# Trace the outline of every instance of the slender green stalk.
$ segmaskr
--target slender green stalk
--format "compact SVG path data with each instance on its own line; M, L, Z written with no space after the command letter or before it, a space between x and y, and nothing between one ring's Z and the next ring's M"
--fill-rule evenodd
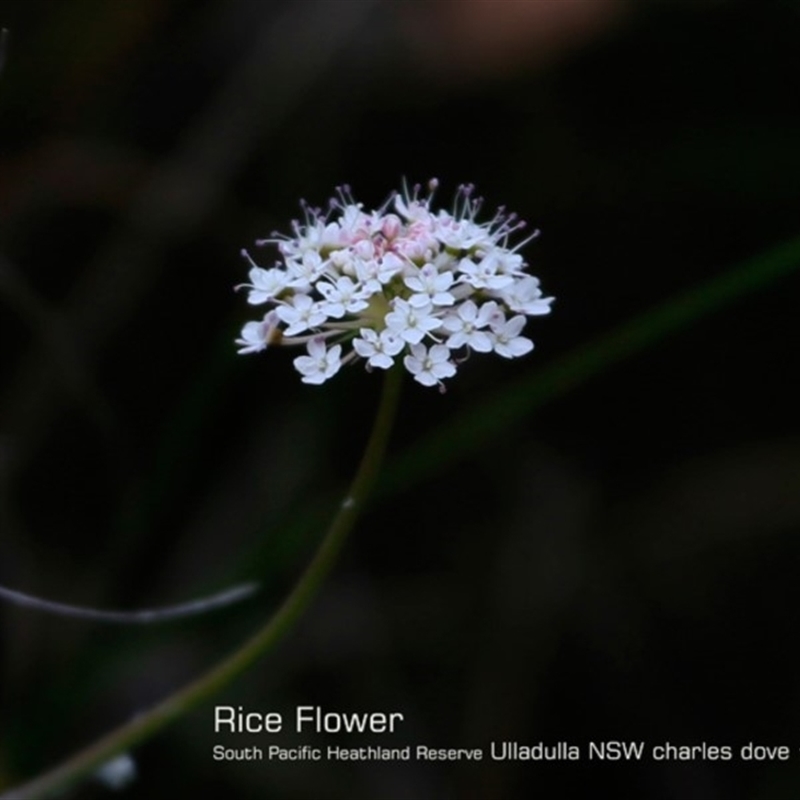
M231 655L198 679L172 695L149 711L113 731L42 776L0 796L0 800L42 800L60 791L93 772L105 762L151 737L161 729L229 684L261 657L288 631L307 607L331 570L344 543L365 504L381 465L396 412L403 371L396 367L387 372L380 403L371 434L353 481L314 557L284 601L263 628Z

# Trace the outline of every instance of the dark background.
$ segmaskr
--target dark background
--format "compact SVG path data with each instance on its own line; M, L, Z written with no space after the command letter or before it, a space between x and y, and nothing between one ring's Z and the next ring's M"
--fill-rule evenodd
M108 608L142 608L174 603L250 579L263 584L257 599L191 622L146 628L109 627L0 606L0 788L29 778L186 683L235 647L267 617L307 561L360 455L377 399L379 376L350 368L323 387L304 387L283 350L238 358L232 341L253 312L231 288L247 276L238 251L297 217L301 198L322 206L341 182L371 208L401 183L440 178L443 204L461 182L475 182L490 211L502 203L543 231L524 253L555 303L553 313L527 325L538 349L524 359L471 358L443 396L407 381L389 458L398 458L464 411L545 369L625 321L797 235L800 192L800 6L795 2L626 2L622 0L405 0L203 0L3 0L0 21L11 33L0 93L0 584L65 602ZM502 427L502 433L457 459L418 463L419 479L385 484L311 611L273 653L216 700L291 716L297 704L344 711L401 711L407 720L396 739L277 736L277 744L487 747L492 739L585 745L607 739L739 746L750 741L793 748L788 764L659 763L301 764L219 764L210 757L213 744L268 745L269 737L215 737L208 703L133 752L140 776L121 797L342 798L633 797L684 800L795 798L800 790L800 689L797 657L800 457L795 379L798 277L790 276L740 298ZM73 797L99 797L106 791L87 783Z

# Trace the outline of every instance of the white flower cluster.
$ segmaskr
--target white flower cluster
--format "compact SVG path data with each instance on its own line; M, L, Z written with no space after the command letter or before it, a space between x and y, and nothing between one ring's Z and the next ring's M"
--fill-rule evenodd
M536 234L510 248L509 236L525 225L500 209L489 222L475 222L482 204L469 185L459 188L452 212L430 210L437 181L430 181L427 196L421 199L418 187L393 196L377 211L365 212L344 187L331 202L327 213L305 207L305 222L294 221L292 237L278 235L256 244L276 244L283 259L270 269L257 266L246 251L242 253L250 265L249 282L236 288L247 288L249 304L270 306L261 320L245 323L238 340L239 353L255 353L273 344L305 344L308 352L293 361L304 383L320 384L337 373L343 364L362 358L370 368L388 369L399 359L420 385L441 387L470 352L495 353L507 359L522 356L534 348L531 340L521 335L527 316L548 314L553 298L542 297L538 279L525 272L526 263L517 251ZM343 356L343 345L350 343L352 348Z

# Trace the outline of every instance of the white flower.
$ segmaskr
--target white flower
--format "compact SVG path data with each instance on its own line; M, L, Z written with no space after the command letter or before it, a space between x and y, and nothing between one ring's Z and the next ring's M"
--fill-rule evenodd
M501 293L501 298L511 311L518 312L531 316L550 313L550 305L554 298L544 298L539 287L539 280L532 276L525 276Z
M404 278L405 285L414 292L408 301L411 306L420 307L430 304L437 306L450 306L454 304L455 298L448 290L455 280L452 271L439 272L436 267L431 264L427 264L419 270L417 274Z
M236 352L243 354L262 351L275 340L280 339L280 334L276 334L279 319L276 310L270 310L260 322L247 322L241 330L241 337L234 342L242 347Z
M368 303L363 299L368 296L368 292L352 281L348 276L339 278L334 285L322 280L317 283L316 289L325 297L325 302L320 303L320 310L330 317L341 318L347 313L355 313L367 309Z
M474 223L470 220L455 220L448 212L440 211L436 221L435 235L446 247L455 250L468 250L480 246L489 246L493 244L490 234L486 229Z
M477 263L470 258L463 258L459 265L460 272L464 275L467 282L475 289L484 289L499 290L508 288L513 284L514 278L499 271L501 263L493 254L489 254Z
M366 359L369 366L387 369L394 364L393 357L399 354L405 346L404 340L398 335L387 329L378 334L375 330L363 327L360 331L360 338L353 339L353 347L357 354Z
M382 257L358 261L355 268L355 273L368 292L374 293L383 291L384 285L390 282L403 268L405 262L392 252L387 252Z
M352 203L341 207L341 217L338 224L342 234L339 239L339 244L355 239L361 230L369 234L370 224L369 218L362 210L362 204L358 203Z
M525 316L519 315L506 322L493 328L494 338L494 351L499 355L506 358L512 358L521 356L531 351L534 347L533 342L529 339L518 335L524 326L525 322Z
M281 240L278 244L279 251L288 259L298 258L302 260L305 253L310 252L318 253L322 249L338 246L341 233L339 224L335 222L325 224L325 220L317 219L312 223L304 226L295 221L293 225L296 237Z
M284 332L288 336L293 336L322 324L327 318L327 314L321 309L320 303L314 302L309 295L299 294L294 297L291 302L278 307L277 312L280 319L288 326Z
M409 344L419 344L428 332L440 326L441 320L433 316L433 306L429 303L419 307L414 307L407 301L397 298L395 301L394 310L386 315L385 320L387 326Z
M446 344L448 348L455 349L466 346L478 352L492 352L494 341L488 332L480 330L490 324L496 318L498 311L497 302L491 301L483 304L479 309L472 300L467 300L460 305L455 313L449 315L443 320L442 327L451 334L447 340Z
M428 208L428 204L422 201L418 200L416 196L411 198L404 195L396 194L394 200L395 210L405 219L410 222L420 221L426 224L430 224L432 218Z
M320 384L337 373L341 365L340 359L341 345L336 345L327 351L324 341L321 337L315 337L307 344L308 356L300 356L294 359L293 363L298 372L302 375L302 382L309 384Z
M537 234L514 246L509 241L525 224L501 209L486 222L477 220L483 204L469 185L460 187L451 210L431 209L436 182L430 181L426 197L419 186L391 197L379 210L367 211L342 187L325 212L303 205L304 221L293 221L291 235L276 234L258 243L277 245L281 260L271 269L262 269L243 251L249 265L248 304L269 306L263 319L245 323L236 342L240 353L257 353L276 343L306 345L308 353L293 360L305 383L322 384L345 364L360 361L369 369L387 369L400 364L423 386L439 386L457 370L450 351L465 348L478 353L494 352L505 358L519 357L533 349L533 342L521 334L527 317L548 314L552 298L542 296L538 279L528 273L519 248Z
M299 291L307 291L316 280L324 273L325 267L325 263L318 252L312 251L306 251L299 260L288 260L287 265L290 276L289 285L295 288Z
M250 284L241 284L235 288L251 288L247 300L252 305L262 304L275 297L286 288L289 282L289 276L285 270L274 268L267 270L257 266L247 252L243 250L242 255L252 266L248 274Z
M456 371L455 365L449 360L450 352L446 346L438 344L433 345L429 350L422 344L411 345L411 355L404 356L404 364L407 370L413 375L415 380L425 386L430 386L441 384L441 380L453 376Z

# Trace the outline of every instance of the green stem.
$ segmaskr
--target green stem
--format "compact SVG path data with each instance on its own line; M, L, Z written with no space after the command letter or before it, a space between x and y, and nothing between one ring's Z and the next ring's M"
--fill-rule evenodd
M104 763L151 737L161 729L229 684L269 650L292 626L307 607L331 570L343 545L365 504L379 471L397 409L403 370L397 368L387 371L380 403L371 434L358 469L340 507L314 557L282 604L265 625L236 651L200 678L172 695L152 709L113 731L42 776L0 796L0 800L40 800L60 791L93 772Z

